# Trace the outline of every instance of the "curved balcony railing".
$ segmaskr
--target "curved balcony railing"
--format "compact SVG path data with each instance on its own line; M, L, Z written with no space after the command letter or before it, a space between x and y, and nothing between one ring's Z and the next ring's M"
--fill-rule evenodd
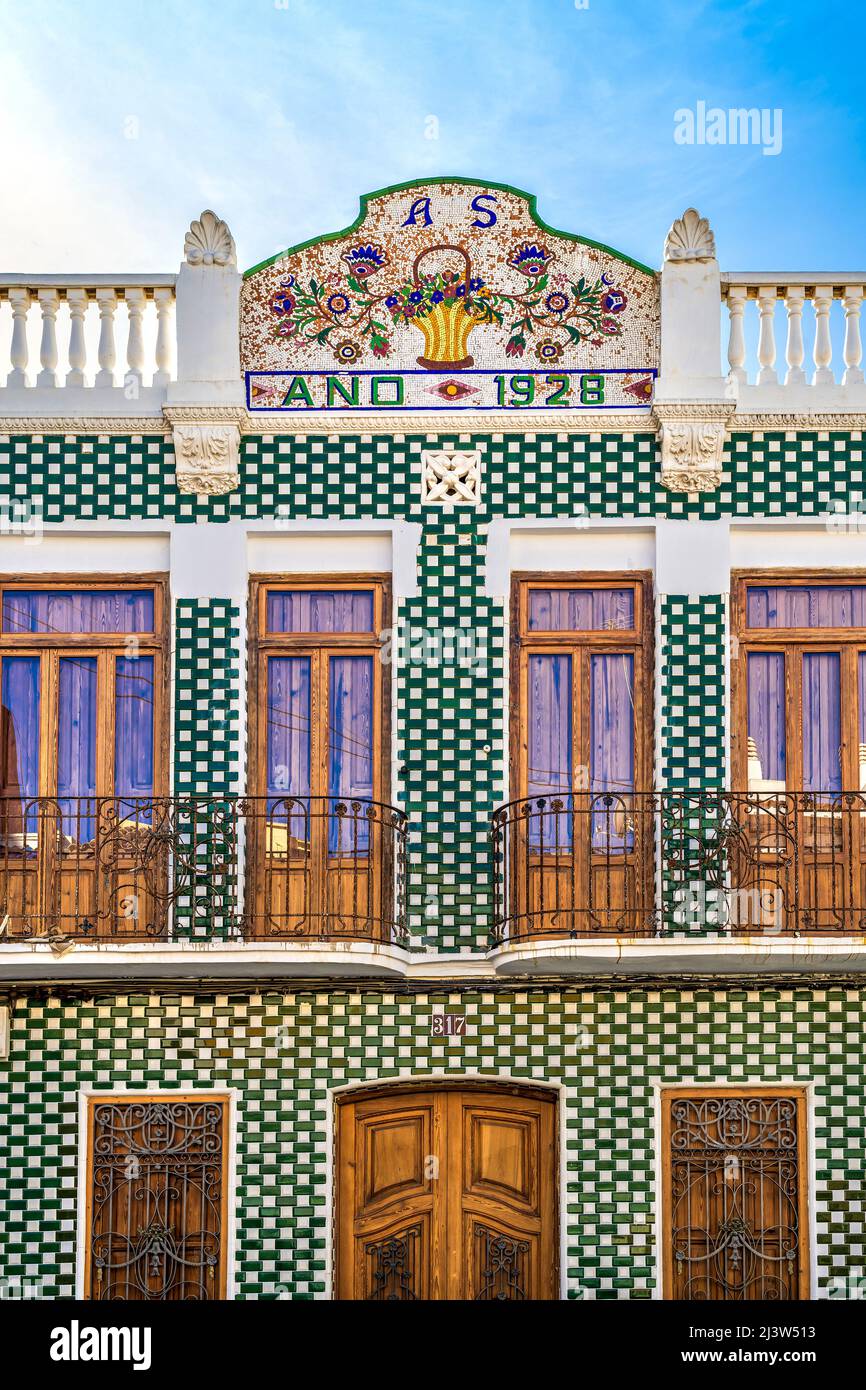
M861 934L866 931L866 794L859 792L705 792L584 792L516 800L494 812L491 829L494 879L493 944L532 939L729 933L755 935Z
M0 797L0 940L68 940L140 941L308 938L399 942L405 939L405 814L368 800L274 797L5 797Z
M246 936L268 939L280 938L359 939L381 942L405 941L405 862L406 818L404 812L372 800L329 797L245 797L239 805L245 830L248 873L245 924Z

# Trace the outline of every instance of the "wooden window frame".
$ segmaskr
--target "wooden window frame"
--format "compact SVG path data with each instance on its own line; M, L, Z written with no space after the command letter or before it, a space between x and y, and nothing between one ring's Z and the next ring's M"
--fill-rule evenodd
M840 651L842 792L859 790L857 713L858 697L857 650L866 650L866 628L753 628L745 626L748 587L847 587L866 584L866 568L834 569L779 568L762 570L735 570L731 577L731 631L737 642L736 657L731 659L731 777L733 791L748 791L748 655L753 652L781 652L785 659L786 789L795 792L802 789L802 663L791 659L810 652Z
M79 1239L83 1242L82 1287L79 1297L84 1301L93 1301L90 1290L91 1285L94 1145L94 1112L98 1105L150 1104L156 1102L218 1103L222 1110L222 1162L221 1169L219 1294L214 1301L227 1300L230 1256L229 1191L233 1168L232 1094L224 1090L211 1091L160 1091L153 1092L109 1092L89 1093L84 1097L85 1112L83 1129L84 1149L83 1175L84 1189L81 1206L82 1222L79 1227Z
M675 1099L702 1098L777 1097L781 1099L794 1099L797 1104L798 1204L800 1243L799 1247L798 1298L805 1301L810 1299L811 1273L810 1269L811 1245L809 1190L810 1167L809 1138L808 1087L800 1085L773 1085L769 1083L754 1085L689 1085L661 1085L660 1090L661 1193L660 1198L662 1257L662 1295L664 1300L672 1300L673 1290L672 1252L670 1239L672 1214L671 1205L672 1188L671 1175L671 1104Z
M249 576L248 704L247 783L249 796L266 796L267 750L267 663L270 656L309 656L323 652L326 672L328 656L335 654L372 656L374 660L373 759L373 802L389 805L391 790L391 697L390 666L382 663L383 632L391 627L391 576L379 573L337 576L271 573ZM355 591L372 588L374 596L372 633L268 633L266 623L266 604L268 591L309 592ZM311 775L314 771L315 723L321 722L322 708L311 679ZM327 674L318 682L327 702ZM311 790L311 796L328 794Z
M634 657L635 728L634 732L635 792L650 791L653 785L654 717L654 694L653 685L654 643L653 574L649 571L609 571L549 572L521 571L512 573L510 612L511 627L509 760L518 785L509 789L510 800L528 796L528 730L526 684L529 655L567 653L587 666L593 650L609 648L629 651ZM528 631L528 593L533 589L582 590L597 589L633 589L635 626L630 629L571 631ZM587 699L572 727L573 768L581 764L576 752L590 743L590 703ZM586 688L587 674L582 670L579 678L573 681L572 708L579 699L579 687Z
M131 577L120 573L67 573L42 574L32 577L0 578L0 615L7 595L17 592L81 590L86 591L121 590L154 592L154 629L152 633L79 634L49 633L4 633L0 620L0 656L48 655L40 666L39 797L56 796L57 748L57 674L61 657L73 652L83 656L122 655L121 649L130 636L136 639L140 656L154 656L154 759L153 798L169 794L169 623L170 609L169 576L163 572ZM114 796L114 699L103 661L97 667L97 798ZM49 777L56 785L49 791Z

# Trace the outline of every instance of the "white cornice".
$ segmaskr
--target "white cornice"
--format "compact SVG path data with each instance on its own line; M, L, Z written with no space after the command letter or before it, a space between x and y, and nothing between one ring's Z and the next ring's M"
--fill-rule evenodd
M304 414L302 419L287 412L249 412L243 406L166 406L164 415L136 416L84 416L0 416L0 436L166 436L174 424L236 424L243 436L337 437L342 436L401 436L414 433L428 436L485 434L493 436L550 433L566 436L617 434L656 434L656 420L649 409L634 413L578 412L439 412L427 414L350 415ZM728 416L728 432L793 431L862 433L866 428L866 412L764 412L737 410L724 405L711 413ZM705 413L690 403L666 403L660 407L669 419Z
M68 416L0 417L0 436L21 435L43 436L48 435L109 435L126 436L147 434L166 435L170 428L168 421L161 416L136 417L132 416L94 416L76 415Z

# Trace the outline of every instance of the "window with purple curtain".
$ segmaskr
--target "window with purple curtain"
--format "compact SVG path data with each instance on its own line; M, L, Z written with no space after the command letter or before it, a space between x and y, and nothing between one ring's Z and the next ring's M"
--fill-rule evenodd
M866 792L866 651L860 651L858 655L858 683L859 713L858 728L859 756L858 761L859 771L858 790Z
M119 816L123 819L133 819L145 824L152 822L152 807L148 804L153 795L154 757L154 659L148 655L135 658L117 658L115 664L115 751L114 784Z
M27 803L38 795L39 785L40 658L36 656L14 656L2 658L2 742L0 746L0 836L7 851L24 850L35 852L35 847L24 840L25 834L33 836L37 829L37 808Z
M528 590L528 631L587 631L630 630L634 628L634 592L633 588L587 589L533 589Z
M372 633L374 620L374 595L372 590L288 591L268 590L266 604L266 628L270 633Z
M329 657L329 722L328 789L332 807L329 822L329 854L366 854L369 846L369 825L363 813L351 809L351 801L373 799L373 719L374 665L372 656L349 655ZM334 813L334 801L350 804L348 814L342 817Z
M308 656L273 656L268 659L267 722L267 809L270 839L268 847L271 852L290 852L292 840L304 845L309 842L309 804L311 765L310 752L310 714L311 662ZM299 799L302 804L289 810L285 802L289 799Z
M747 590L746 623L749 628L845 628L866 627L866 585L847 585L755 586L749 585Z
M780 652L753 653L748 654L747 700L748 706L748 789L756 791L781 791L785 789L786 777L785 668L785 654Z
M528 659L528 796L532 802L529 823L529 848L551 851L570 849L572 840L572 786L573 766L572 711L573 685L572 658L570 654L531 654ZM547 807L542 814L536 803L538 798L561 799L568 810L552 815Z
M154 631L155 611L153 590L56 590L16 591L6 590L3 595L2 616L3 631L7 633L113 634L126 633L146 633Z
M834 794L842 789L841 748L841 659L838 651L803 654L802 689L803 726L803 790L808 792Z
M97 658L92 656L61 657L59 664L57 794L61 812L63 834L80 843L86 843L93 839L95 830L97 699Z
M635 765L634 728L634 657L628 653L592 654L590 675L590 786L593 794L592 841L594 848L626 850L633 846L634 836L629 819L633 811ZM614 799L609 806L605 804L603 793L611 793Z

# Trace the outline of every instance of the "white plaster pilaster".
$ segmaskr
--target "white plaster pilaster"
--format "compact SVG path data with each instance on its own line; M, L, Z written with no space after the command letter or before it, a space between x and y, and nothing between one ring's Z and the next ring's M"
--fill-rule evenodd
M728 593L730 588L731 550L730 525L728 520L700 520L696 519L672 520L659 518L656 522L656 584L659 594L686 595L691 598Z

